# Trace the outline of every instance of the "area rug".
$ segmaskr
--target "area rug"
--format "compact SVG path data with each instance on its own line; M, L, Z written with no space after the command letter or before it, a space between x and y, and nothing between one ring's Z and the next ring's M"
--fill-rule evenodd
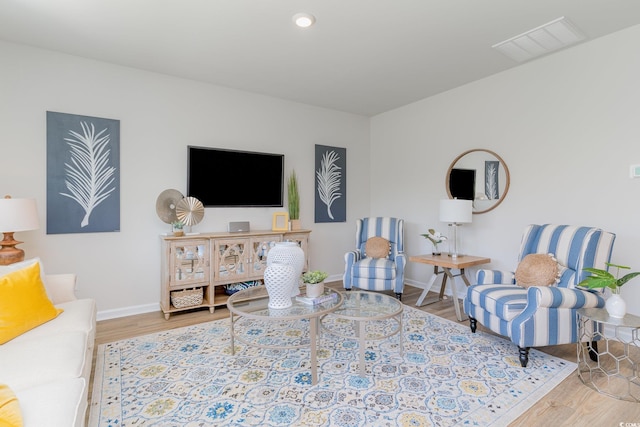
M93 393L90 411L90 426L403 426L506 426L575 370L576 364L531 349L527 369L519 366L517 347L504 339L481 332L472 335L467 325L455 323L405 305L403 317L403 352L400 356L399 336L368 341L366 352L366 376L358 376L358 341L338 338L326 332L321 333L318 353L319 383L311 386L310 353L309 348L287 349L283 346L307 341L309 321L262 323L246 319L238 325L239 334L252 342L282 347L275 349L264 349L235 342L236 354L231 355L228 319L220 320L101 345L98 349ZM369 326L368 333L372 337L393 327L387 320Z

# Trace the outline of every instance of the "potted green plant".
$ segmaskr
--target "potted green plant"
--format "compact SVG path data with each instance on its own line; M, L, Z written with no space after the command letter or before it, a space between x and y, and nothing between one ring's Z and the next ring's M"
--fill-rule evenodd
M620 295L620 288L626 283L640 274L640 272L632 272L620 277L620 269L630 269L630 267L610 263L606 263L607 266L616 268L616 276L610 273L606 270L593 268L586 268L583 270L592 274L579 283L579 285L590 289L599 288L607 288L611 289L612 294L607 300L605 306L611 317L615 317L622 318L626 313L626 304Z
M174 236L179 237L184 235L184 231L183 230L184 224L183 222L178 220L179 221L176 221L172 222L173 232Z
M297 177L294 169L290 175L288 181L288 207L289 217L291 225L291 230L297 230L301 228L299 216L300 201L298 188Z
M328 273L318 270L310 271L303 274L302 277L303 282L306 284L306 292L307 296L312 297L317 297L321 295L324 291L324 280L328 277Z

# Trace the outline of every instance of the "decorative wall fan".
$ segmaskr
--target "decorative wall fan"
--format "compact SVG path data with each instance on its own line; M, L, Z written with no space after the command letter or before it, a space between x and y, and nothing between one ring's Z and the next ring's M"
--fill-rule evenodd
M176 210L177 218L185 225L190 227L199 223L204 218L204 207L201 201L193 197L185 197L177 203Z
M184 196L180 191L173 189L167 189L160 193L156 201L156 211L159 218L164 222L170 224L179 220L176 214L176 209L178 202L182 200Z

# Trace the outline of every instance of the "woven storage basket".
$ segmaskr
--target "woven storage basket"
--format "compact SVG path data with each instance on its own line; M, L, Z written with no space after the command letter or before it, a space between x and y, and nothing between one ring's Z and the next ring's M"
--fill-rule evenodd
M202 288L201 287L192 289L187 289L180 291L175 291L171 292L171 301L172 305L176 308L182 308L200 305L203 301L203 295Z

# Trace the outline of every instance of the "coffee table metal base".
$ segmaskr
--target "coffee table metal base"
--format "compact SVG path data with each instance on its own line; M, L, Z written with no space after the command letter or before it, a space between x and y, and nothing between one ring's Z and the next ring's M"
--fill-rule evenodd
M318 380L317 357L317 342L319 327L319 319L316 317L309 320L309 329L310 331L308 344L288 345L284 347L281 345L276 345L260 344L243 339L242 337L236 334L234 325L243 319L247 319L242 316L234 316L232 312L230 321L231 337L231 354L235 356L235 340L237 340L248 346L253 346L261 348L278 349L286 348L291 349L303 348L310 347L310 366L312 378L312 385L317 384Z
M399 348L399 355L403 355L402 319L403 305L396 299L387 295L369 292L350 291L345 293L343 306L320 319L321 328L328 333L346 339L358 340L359 354L359 376L366 376L366 341L383 340L398 334ZM390 328L390 331L382 334L368 335L366 326L371 322L389 320L395 323L395 327ZM329 325L329 320L342 319L352 322L352 334L342 333Z
M294 321L304 319L309 319L309 344L303 344L287 346L285 348L296 348L309 347L312 382L314 386L318 381L317 348L319 325L319 318L340 307L343 301L342 293L337 293L337 299L316 305L307 305L293 299L291 308L281 309L268 309L268 295L264 286L260 286L242 290L234 294L226 301L230 314L231 353L235 356L235 339L247 345L263 348L283 348L283 345L275 346L248 341L236 334L235 325L244 318L267 322Z

